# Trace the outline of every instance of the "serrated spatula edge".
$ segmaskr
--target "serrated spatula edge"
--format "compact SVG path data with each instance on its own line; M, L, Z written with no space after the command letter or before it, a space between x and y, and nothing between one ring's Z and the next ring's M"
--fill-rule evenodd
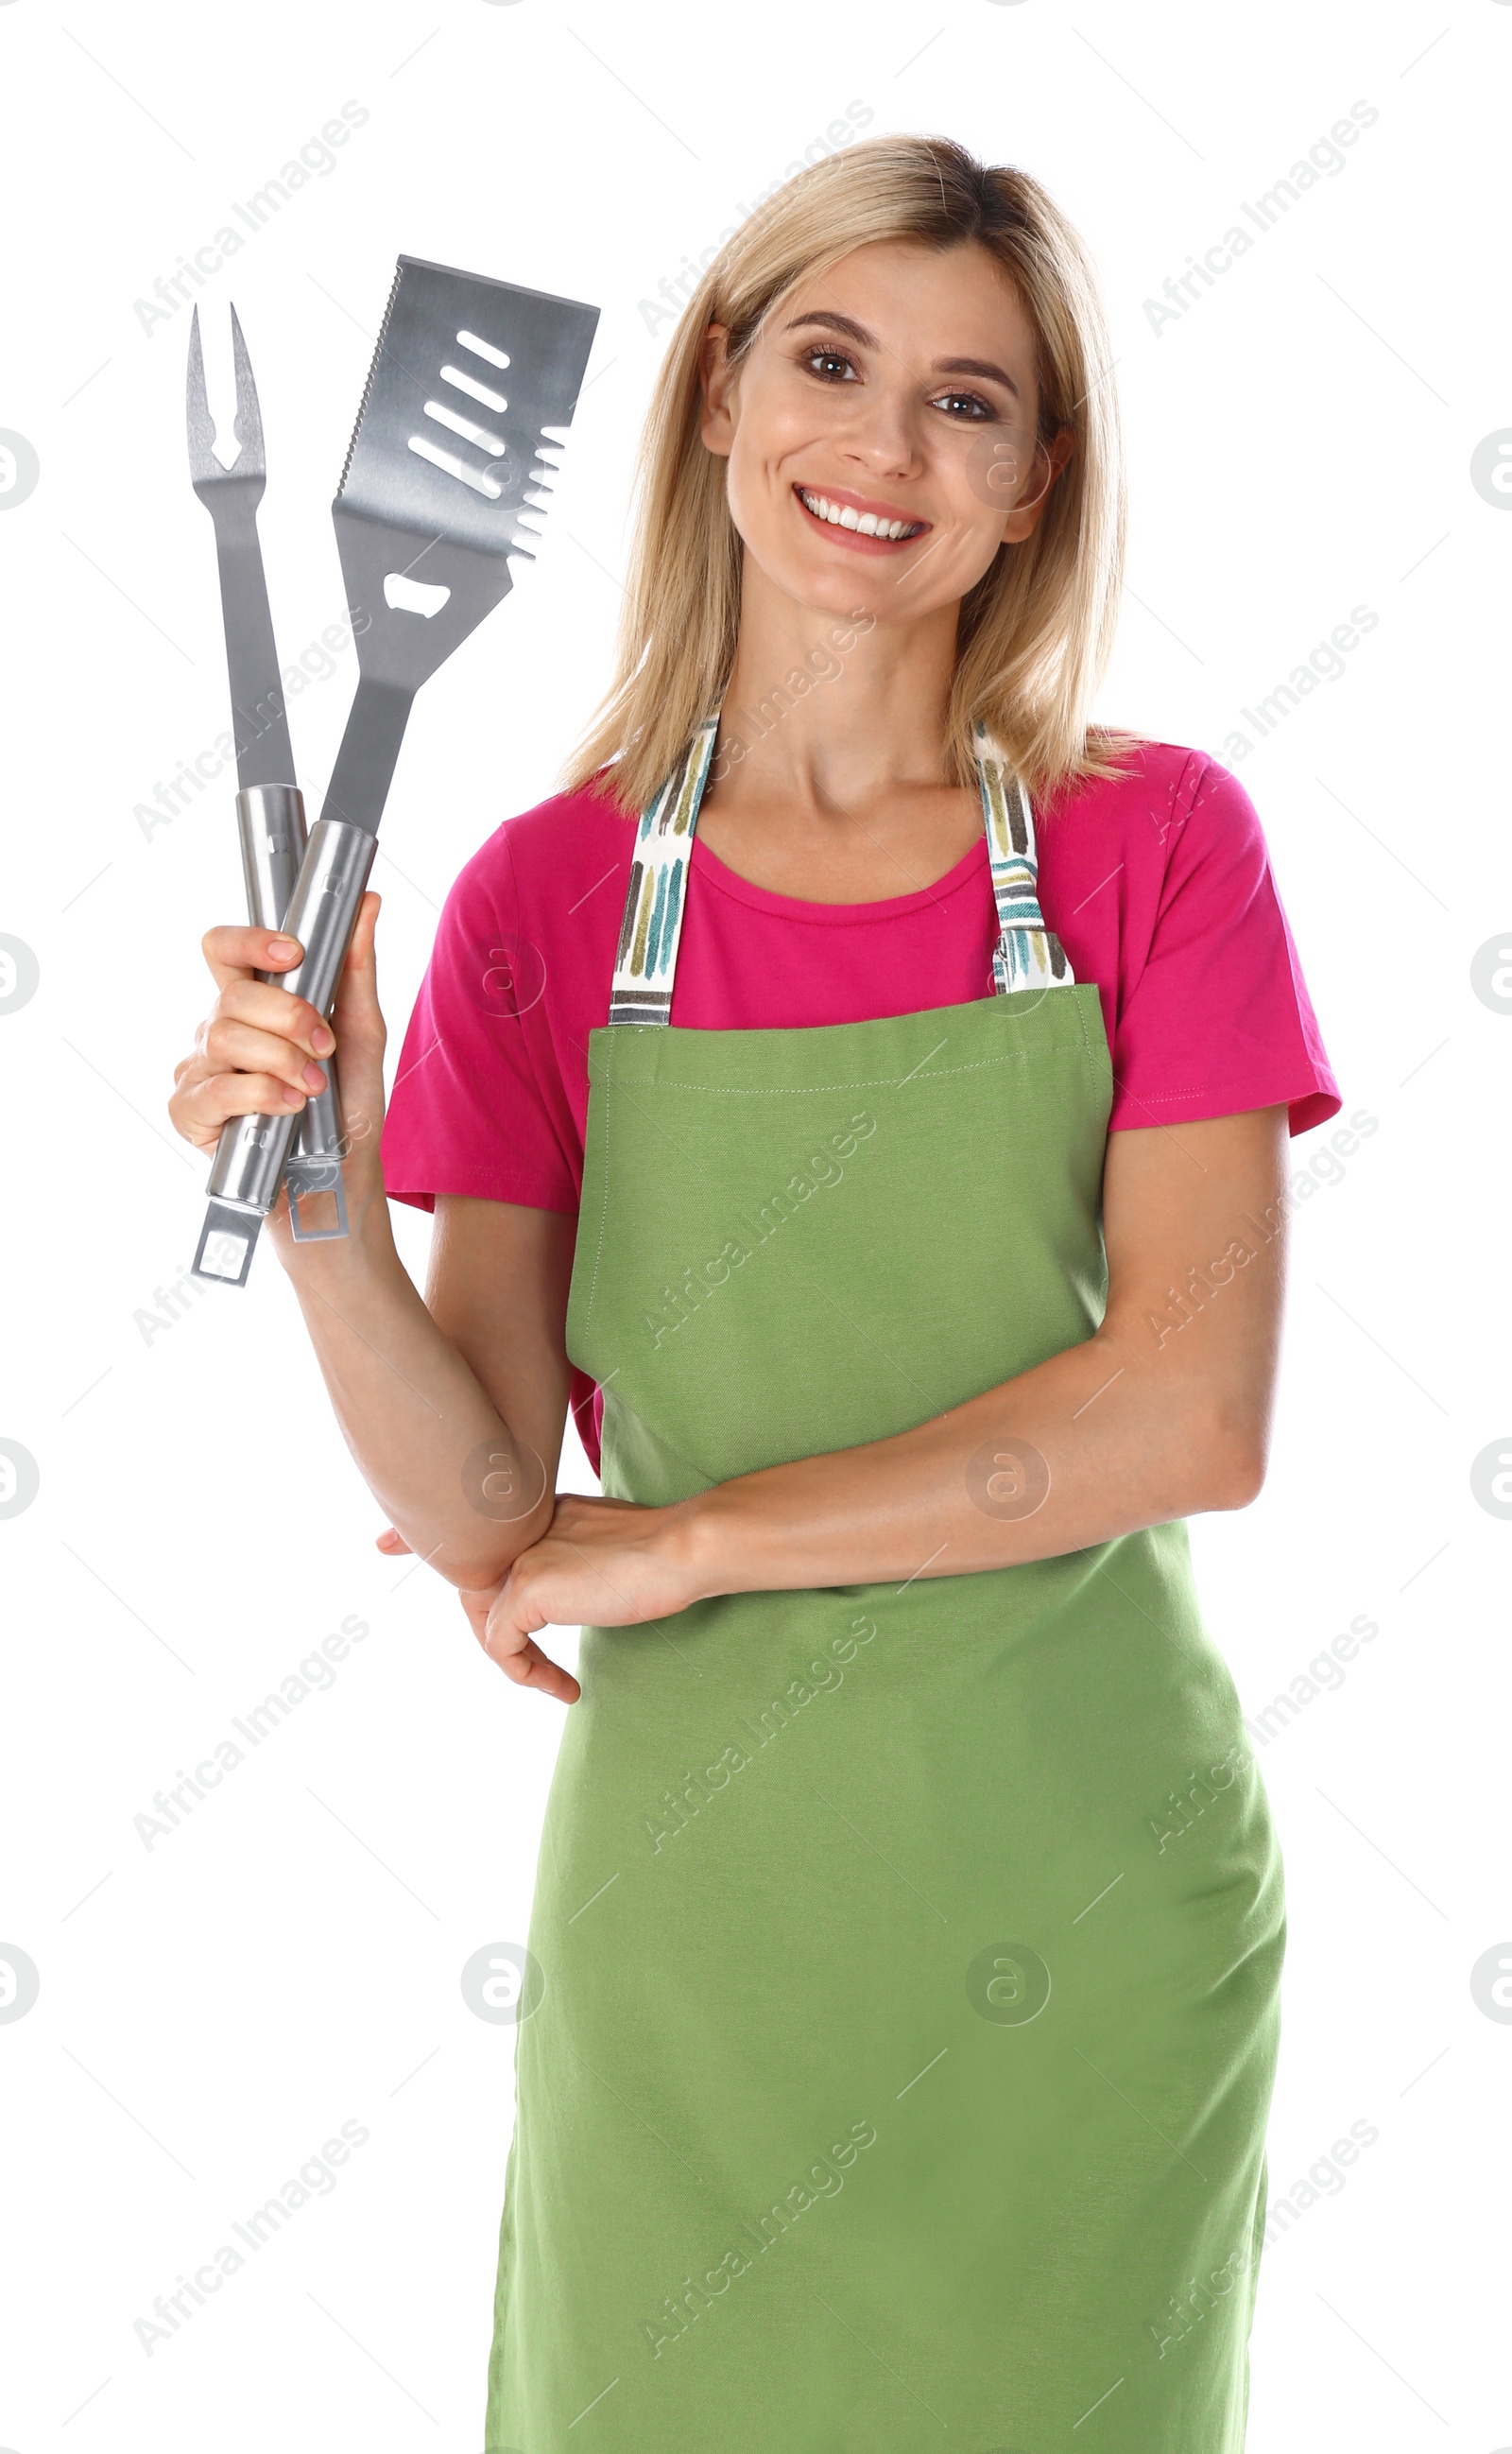
M357 444L403 275L404 261L402 257L396 267L375 344L337 491L338 497L345 492Z

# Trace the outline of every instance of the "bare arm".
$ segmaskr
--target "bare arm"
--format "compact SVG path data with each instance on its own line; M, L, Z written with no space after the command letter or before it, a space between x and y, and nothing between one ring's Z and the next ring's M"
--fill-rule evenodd
M333 1015L350 1153L344 1169L351 1235L332 1243L295 1244L282 1197L268 1229L293 1286L345 1438L366 1481L410 1548L458 1587L493 1585L550 1523L569 1383L563 1338L575 1223L565 1215L483 1200L440 1201L426 1300L411 1282L394 1244L379 1160L385 1031L377 996L373 935L379 898L367 896ZM319 1062L332 1043L312 1007L253 976L251 968L288 968L298 953L260 929L229 928L209 932L205 950L221 994L190 1057L178 1067L169 1115L188 1138L209 1151L227 1116L297 1108L325 1079Z
M1246 1505L1264 1478L1283 1285L1285 1110L1278 1106L1234 1116L1109 1136L1103 1194L1110 1294L1103 1325L1086 1341L900 1436L746 1475L666 1509L640 1509L603 1500L564 1499L549 1536L518 1559L491 1611L488 1648L502 1658L527 1634L549 1622L627 1623L673 1611L710 1594L951 1576L1063 1555L1175 1517Z
M409 1548L450 1582L466 1589L493 1584L550 1523L567 1399L568 1370L563 1339L574 1221L565 1215L497 1202L443 1197L438 1202L426 1297L423 1300L396 1253L386 1204L353 1222L349 1246L287 1247L286 1262L343 1436L371 1493Z

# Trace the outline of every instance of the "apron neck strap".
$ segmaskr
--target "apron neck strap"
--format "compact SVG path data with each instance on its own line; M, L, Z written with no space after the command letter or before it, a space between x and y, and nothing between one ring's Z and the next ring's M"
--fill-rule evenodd
M973 741L999 931L992 959L994 992L1000 995L1054 985L1074 985L1074 976L1059 939L1045 925L1038 895L1038 862L1034 819L1028 794L1017 774L1009 767L983 723L973 726Z
M667 1024L682 922L686 878L697 818L719 726L718 708L701 725L679 763L639 817L614 969L607 1023L611 1024Z
M692 842L721 719L718 707L702 723L675 769L640 815L617 949L607 1019L609 1024L667 1025L669 1017ZM1059 939L1046 928L1038 900L1038 869L1033 815L1027 793L981 723L974 727L973 739L999 932L992 957L993 991L1004 996L1025 989L1075 984Z

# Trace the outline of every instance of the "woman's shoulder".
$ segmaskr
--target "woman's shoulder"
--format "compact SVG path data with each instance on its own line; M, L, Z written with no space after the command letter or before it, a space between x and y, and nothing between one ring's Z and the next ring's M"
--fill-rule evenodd
M487 902L495 908L548 899L552 906L571 906L578 894L589 892L613 864L628 865L633 843L634 815L606 794L590 787L554 795L505 819L461 867L452 891L453 898L466 903Z
M1238 775L1204 749L1122 730L1093 735L1093 748L1113 772L1105 774L1075 774L1066 778L1044 797L1043 815L1055 824L1148 823L1153 813L1165 822L1188 818L1204 808L1241 822L1254 816L1253 806Z
M1266 859L1266 847L1259 814L1238 774L1198 747L1121 731L1115 737L1104 736L1096 745L1116 771L1104 775L1072 775L1044 799L1041 854L1096 857L1116 844L1116 856L1142 871L1162 874L1212 860Z

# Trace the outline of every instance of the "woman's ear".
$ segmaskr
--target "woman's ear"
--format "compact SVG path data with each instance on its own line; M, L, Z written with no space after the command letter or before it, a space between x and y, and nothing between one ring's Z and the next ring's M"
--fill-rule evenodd
M738 371L730 366L727 354L728 328L719 324L710 324L700 348L700 378L704 404L701 424L701 436L710 453L727 457L732 448L734 426L732 396Z

